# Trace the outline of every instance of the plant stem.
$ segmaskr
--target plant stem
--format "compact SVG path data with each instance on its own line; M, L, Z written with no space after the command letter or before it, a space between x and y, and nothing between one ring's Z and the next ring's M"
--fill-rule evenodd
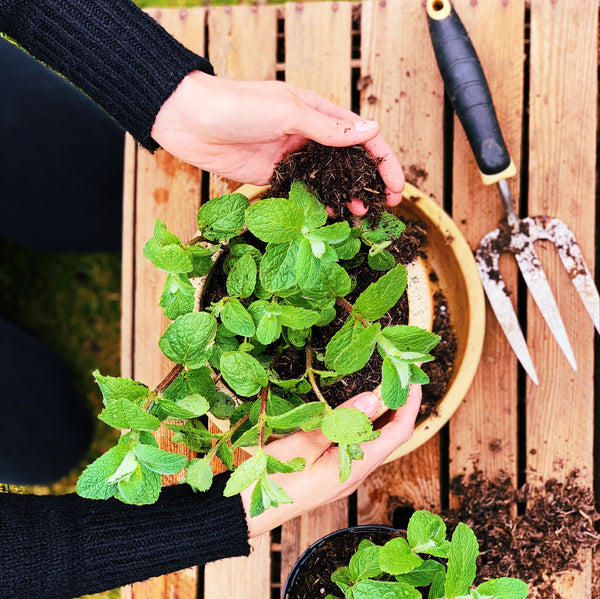
M327 404L327 403L319 388L315 378L314 373L312 366L312 348L310 344L311 343L307 343L305 352L306 358L306 369L307 375L313 391L319 400Z
M353 306L348 301L341 297L336 297L336 303L344 309L347 313L351 315L361 323L365 328L369 327L371 323L368 322L364 317L359 314L353 314Z
M183 365L177 363L171 370L156 387L154 391L157 395L164 393L164 392L183 370Z
M264 445L264 440L265 418L267 409L267 405L268 387L262 387L260 394L260 399L261 403L260 408L259 423L258 442L258 446L263 449Z
M241 418L238 422L221 436L206 454L209 461L215 456L218 450L222 443L228 441L242 424L243 424L248 420L250 415L246 414L245 416Z

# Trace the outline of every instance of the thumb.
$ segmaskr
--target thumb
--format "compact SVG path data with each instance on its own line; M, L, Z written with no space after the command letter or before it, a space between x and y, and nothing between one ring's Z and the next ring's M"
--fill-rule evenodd
M366 120L352 121L330 116L313 109L309 109L301 123L299 133L305 137L313 140L323 145L341 147L364 143L376 137L379 132L379 126L376 121Z

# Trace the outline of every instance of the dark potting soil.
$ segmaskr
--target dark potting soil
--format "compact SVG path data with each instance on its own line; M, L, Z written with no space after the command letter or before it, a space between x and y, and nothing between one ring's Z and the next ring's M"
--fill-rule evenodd
M517 490L508 475L504 474L489 480L477 469L468 476L457 476L451 483L451 489L459 500L460 508L442 514L451 531L460 520L473 528L480 545L481 554L478 563L478 583L491 578L508 576L520 578L530 585L532 599L576 599L560 596L554 585L557 576L568 571L580 571L580 550L599 548L600 536L595 529L595 524L600 518L595 509L593 490L578 484L579 471L572 471L562 483L553 478L540 487L525 486ZM599 589L595 588L592 597L600 598ZM521 507L515 511L515 504Z
M360 199L369 209L367 217L371 222L376 222L383 211L385 196L385 184L376 168L382 159L376 159L361 145L339 148L324 146L311 141L305 148L287 156L277 165L269 183L271 187L270 194L275 197L287 197L291 184L296 181L302 181L313 191L317 193L322 203L332 208L339 218L351 220L353 216L345 204L352 199Z
M378 545L382 545L391 539L402 535L401 531L386 530L362 532L343 531L323 541L312 553L303 564L294 582L285 594L284 599L314 599L318 597L325 597L329 592L335 596L340 596L341 592L338 586L331 581L331 575L338 567L347 566L352 556L362 540L367 539Z

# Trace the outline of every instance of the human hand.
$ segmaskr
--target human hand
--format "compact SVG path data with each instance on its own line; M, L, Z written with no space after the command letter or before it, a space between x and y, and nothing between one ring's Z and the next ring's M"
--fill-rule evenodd
M375 158L382 158L378 169L386 185L386 201L391 207L399 204L404 183L404 174L392 150L379 133L377 122L363 120L359 116L332 103L314 92L294 87L279 81L264 81L248 82L223 79L195 71L186 76L160 109L152 129L152 137L165 150L184 161L219 175L244 183L263 185L269 181L275 166L285 155L301 148L311 139L324 145L340 147L363 144ZM366 211L361 202L355 201L348 206L355 214L364 215Z
M258 516L249 517L252 488L242 491L241 496L245 511L250 537L258 536L303 513L330 502L350 495L371 472L384 462L393 451L411 437L421 401L421 386L412 385L406 405L394 411L388 411L375 422L380 425L381 434L377 439L361 444L363 460L353 461L350 477L343 483L339 483L338 464L338 448L318 430L307 432L298 432L268 444L266 452L283 463L299 456L304 457L307 463L302 471L288 474L275 474L269 477L282 486L294 503L281 504L276 508L270 508ZM357 408L364 412L373 420L380 411L380 399L375 393L368 392L357 395L340 406Z

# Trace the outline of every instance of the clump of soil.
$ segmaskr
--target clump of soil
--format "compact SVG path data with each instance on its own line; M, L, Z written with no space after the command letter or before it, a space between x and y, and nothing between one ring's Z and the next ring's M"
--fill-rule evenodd
M443 515L451 529L461 520L472 527L479 541L481 552L478 565L478 583L491 578L506 576L520 578L530 585L532 599L563 599L553 584L559 574L569 571L580 571L579 550L597 548L600 542L600 535L596 532L594 524L600 517L595 509L592 489L578 485L579 471L572 471L563 483L551 478L540 488L525 486L517 490L508 475L503 474L493 479L487 479L480 470L476 470L467 477L459 475L451 483L451 489L460 499L460 507ZM515 505L526 506L522 514L516 514Z
M391 539L402 535L399 531L370 528L359 531L343 531L322 541L302 565L295 580L285 594L284 599L313 599L317 597L324 597L329 593L339 597L341 592L338 586L331 581L331 575L338 567L347 566L351 557L357 549L361 540L366 539L381 546Z
M332 209L340 219L352 220L352 214L345 204L352 199L361 200L365 206L369 208L368 218L377 221L382 211L385 198L385 184L376 168L382 159L376 159L361 145L340 148L324 146L312 141L305 148L287 156L277 165L269 184L271 186L270 195L274 197L287 197L291 184L296 181L303 181L312 191L317 193L321 202Z

